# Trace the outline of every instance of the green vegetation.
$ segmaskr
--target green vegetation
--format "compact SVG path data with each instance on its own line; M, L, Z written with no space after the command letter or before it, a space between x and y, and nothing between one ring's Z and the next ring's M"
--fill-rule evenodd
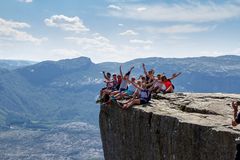
M97 64L92 63L90 59L85 57L76 58L76 59L56 61L58 62L49 61L43 62L14 70L4 72L0 78L0 125L16 125L35 127L50 127L55 124L73 121L81 121L93 124L98 125L98 116L99 106L95 104L96 97L101 87L103 87L101 71L105 71L118 73L119 63L112 62ZM124 63L123 68L124 71L132 65L135 65L132 75L138 75L142 73L142 63L144 62L148 69L155 68L156 73L166 72L168 77L173 73L179 71L183 73L180 77L173 82L176 87L176 91L199 92L219 92L240 93L240 63L239 65L240 57L236 56L223 56L221 57L212 58L208 57L172 59L154 58L138 59Z

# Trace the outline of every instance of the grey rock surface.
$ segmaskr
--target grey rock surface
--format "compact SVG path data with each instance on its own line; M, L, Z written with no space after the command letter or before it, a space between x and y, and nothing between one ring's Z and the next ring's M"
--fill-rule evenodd
M123 110L115 104L108 105L102 105L99 117L99 121L103 146L104 154L106 160L233 160L235 155L235 138L240 137L240 126L236 127L231 127L231 121L233 117L233 112L231 106L231 100L240 100L240 95L232 94L224 94L218 93L212 94L182 93L173 93L175 94L159 95L151 100L149 104L135 106L127 110Z

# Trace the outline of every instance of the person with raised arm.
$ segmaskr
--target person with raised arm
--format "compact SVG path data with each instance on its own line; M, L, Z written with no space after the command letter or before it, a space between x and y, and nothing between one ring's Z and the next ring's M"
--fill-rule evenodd
M140 86L134 82L133 81L129 81L128 79L129 83L133 83L131 84L136 87L139 91L139 96L136 98L134 98L129 101L123 105L123 109L126 109L134 105L144 104L148 103L151 99L151 94L150 90L146 88L146 84L143 84Z
M165 87L165 90L161 91L165 94L168 93L173 93L175 88L171 81L172 80L179 76L181 73L181 72L177 73L174 73L171 78L167 78L166 76L162 76L161 79Z
M134 66L132 66L128 72L123 76L122 70L122 66L120 64L120 74L122 77L122 81L120 87L120 91L119 89L120 92L124 91L128 89L128 80L132 70L134 69Z
M122 66L121 64L119 69L120 71L120 76L122 77L120 86L118 91L115 91L111 93L111 96L114 96L118 94L127 90L128 88L128 81L126 80L128 80L132 70L134 69L134 66L132 66L128 72L123 76L122 70Z
M233 111L234 109L233 114L232 126L234 126L234 127L238 125L239 123L240 125L240 113L238 113L238 106L240 105L240 101L233 101L232 103Z
M102 72L104 77L104 82L106 83L106 87L102 88L100 92L100 97L102 97L102 95L105 89L106 90L111 90L113 86L113 81L111 79L111 74L109 72L105 73L105 71Z
M149 89L153 92L152 93L158 94L159 93L163 90L163 83L161 79L163 75L162 74L158 74L157 76L158 77L154 79L153 84Z
M111 74L109 72L105 73L105 71L102 71L102 72L104 79L105 84L106 82L106 87L105 87L100 90L100 94L97 100L96 99L96 103L101 103L106 100L103 99L106 99L106 92L108 92L112 90L113 88L113 80L111 80Z
M144 71L145 77L146 75L146 80L149 84L150 81L151 83L154 78L154 73L155 73L154 69L152 69L147 72L145 64L143 62L142 66Z

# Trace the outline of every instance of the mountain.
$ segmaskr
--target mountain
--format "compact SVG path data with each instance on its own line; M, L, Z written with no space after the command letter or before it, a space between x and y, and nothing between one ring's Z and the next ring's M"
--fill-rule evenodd
M98 119L99 107L95 102L100 89L104 86L103 81L102 71L119 73L119 67L121 63L109 62L96 64L86 57L79 57L79 58L56 61L46 61L13 69L0 68L0 144L0 159L66 159L70 157L75 159L103 159L98 126ZM222 56L220 57L176 58L156 58L158 57L137 59L123 63L123 72L125 72L133 65L135 66L132 75L137 76L143 74L142 63L146 64L147 69L154 68L157 73L164 73L168 76L175 72L181 71L183 74L173 81L177 92L187 91L188 92L217 92L240 93L240 69L240 56Z
M240 93L240 89L238 86L240 85L240 81L236 80L240 77L240 64L239 66L240 56L222 56L218 57L209 57L187 58L178 58L180 59L175 58L173 59L169 58L163 59L165 58L155 58L139 59L128 62L129 66L131 64L135 64L135 66L139 66L143 62L147 64L148 68L155 68L157 73L165 72L169 77L174 72L182 71L180 72L184 73L178 79L174 80L177 87L177 91L194 92L217 92L236 93ZM137 71L140 72L141 69Z
M0 79L0 110L1 110L0 114L5 125L9 125L17 123L21 123L25 125L32 125L30 121L52 121L71 120L78 119L89 122L96 123L96 117L93 121L91 114L97 117L97 109L94 100L100 86L98 83L92 82L91 78L84 76L86 71L91 69L94 65L89 58L78 58L78 59L59 61L58 62L48 61L43 62L22 68L17 69L3 75Z
M37 63L37 62L22 60L0 60L0 68L11 70L18 69L16 68L24 67L29 65L33 65L33 64Z
M58 123L68 121L81 121L96 125L98 124L98 115L99 107L94 103L100 88L104 86L102 82L102 70L118 73L120 63L111 62L95 64L88 57L79 57L79 58L56 61L46 61L9 71L3 74L0 78L0 124L4 127L18 124L31 127L41 125L50 122L56 122ZM138 76L143 73L142 68L142 63L146 63L147 69L155 68L157 74L165 72L167 76L171 76L172 73L181 71L182 75L173 81L177 92L217 92L240 93L240 69L240 56L222 56L218 57L179 58L156 58L158 57L137 59L122 64L125 73L130 66L135 65L132 75Z

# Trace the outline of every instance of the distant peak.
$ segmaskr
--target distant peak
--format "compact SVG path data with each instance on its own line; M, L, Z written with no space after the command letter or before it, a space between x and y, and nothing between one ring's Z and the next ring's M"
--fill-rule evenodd
M74 60L84 62L88 62L92 63L91 59L88 57L81 56L83 57L79 57L71 60Z
M92 60L88 57L82 56L75 59L86 60Z
M75 63L88 64L92 64L93 63L89 57L83 57L85 56L76 58L71 59L67 59L61 60L58 62L63 63L70 63L68 62Z

